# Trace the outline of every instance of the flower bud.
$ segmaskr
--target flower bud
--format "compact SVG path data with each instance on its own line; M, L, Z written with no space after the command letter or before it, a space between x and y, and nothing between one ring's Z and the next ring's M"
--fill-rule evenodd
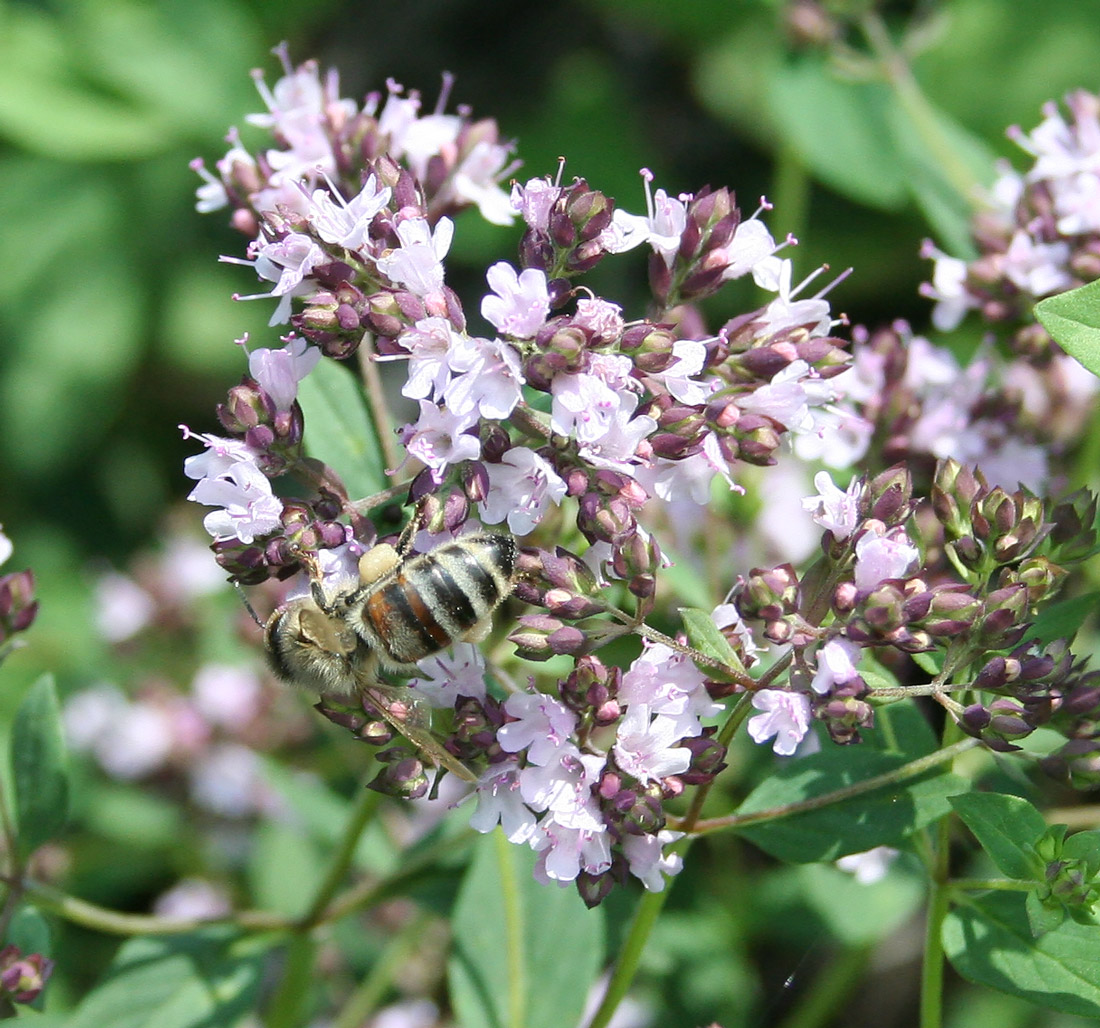
M889 528L903 525L912 512L912 476L907 466L898 464L877 475L865 486L860 499L860 511L863 518L871 517L882 522Z
M742 617L749 618L772 619L797 611L799 600L799 583L797 574L792 564L783 564L771 569L753 569L737 602Z
M405 799L416 799L425 795L429 787L429 781L422 761L402 745L376 754L377 760L384 765L377 775L366 787L383 794Z
M25 630L31 626L38 612L39 604L34 598L35 581L33 572L29 569L0 576L0 643L4 642L14 634Z
M54 969L54 962L39 953L23 954L16 945L9 944L0 949L0 990L13 1002L23 1004L31 1004L39 997Z

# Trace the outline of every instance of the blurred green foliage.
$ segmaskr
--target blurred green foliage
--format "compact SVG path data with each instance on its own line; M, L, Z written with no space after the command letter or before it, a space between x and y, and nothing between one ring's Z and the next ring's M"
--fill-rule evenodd
M389 75L434 101L443 69L457 76L452 99L498 121L531 174L554 173L558 161L635 212L644 204L638 168L650 166L669 193L729 184L749 212L763 193L777 203L771 227L800 236L798 267L856 268L833 298L834 308L867 325L905 316L924 328L929 307L916 293L928 270L916 253L923 235L958 246L934 179L919 176L929 157L885 89L797 50L783 32L779 0L571 0L539 6L515 0L267 3L263 0L9 0L0 6L0 256L0 522L17 547L13 566L34 566L44 607L29 650L6 662L0 716L10 721L24 683L43 669L57 670L61 692L112 672L116 659L94 633L88 577L99 561L119 565L152 540L189 488L180 466L194 445L180 440L177 424L215 431L214 407L245 367L235 337L270 346L269 303L235 304L230 295L258 290L251 271L217 263L217 254L241 255L245 242L214 216L194 212L192 157L220 158L226 129L262 107L247 72L259 66L272 82L280 71L268 48L286 38L292 56L339 68L345 96L381 89ZM916 878L903 864L893 870L854 922L844 896L851 883L827 867L794 867L764 879L759 855L720 836L697 846L646 954L640 994L664 1012L663 1026L777 1024L794 982L855 974L823 932L858 950L903 924L916 901ZM1038 121L1040 104L1075 87L1099 87L1100 0L949 0L887 6L888 17L925 16L926 38L913 66L933 125L970 155L1014 156L1003 128ZM136 909L203 859L177 806L126 787L77 780L74 817L86 828L69 885L72 892L121 909ZM319 782L294 802L313 815L306 835L268 824L255 840L242 904L293 912L304 897L293 888L345 817L346 800ZM486 257L506 255L520 235L465 216L457 232L452 283L463 297L480 295ZM70 929L54 954L69 970L51 987L60 1006L86 989L116 948L101 936ZM1066 1016L1045 1019L1008 997L959 992L947 1023L1064 1026L1084 1023ZM255 967L256 955L211 936L200 959L224 961L224 974ZM855 996L844 1024L905 1024L910 1010L887 1011ZM126 996L149 943L137 941L122 950L111 983ZM606 906L610 949L620 937L632 897L618 895ZM885 966L871 970L863 994L902 994ZM237 601L225 595L210 610L222 644ZM163 672L185 681L206 653L195 651ZM383 840L366 837L362 860L385 863ZM231 1001L251 1001L256 978L247 976ZM608 281L606 291L628 305L626 282ZM179 994L196 986L181 969ZM733 753L731 761L761 759L759 753ZM348 770L333 757L333 782Z

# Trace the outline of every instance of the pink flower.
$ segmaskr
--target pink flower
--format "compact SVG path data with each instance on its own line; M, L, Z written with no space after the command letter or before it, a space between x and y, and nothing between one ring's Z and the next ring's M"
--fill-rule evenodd
M517 753L526 749L529 761L537 765L558 761L560 749L567 744L576 726L576 715L557 700L543 693L515 693L504 702L504 710L516 720L506 723L497 731L497 739L503 751Z
M839 540L847 539L855 529L859 521L858 507L863 485L858 477L852 478L845 492L834 484L828 472L820 472L815 475L814 484L820 494L802 499L803 509L810 513L814 522L830 532Z
M481 300L481 314L503 335L518 339L532 339L548 317L550 308L546 275L542 270L529 268L519 273L506 261L494 263L488 270L486 277L492 292Z
M495 524L506 520L510 531L519 536L527 535L541 520L549 503L559 504L565 496L567 486L545 459L526 447L514 447L506 452L499 463L486 463L485 467L489 477L489 491L478 507L481 518L486 524Z
M510 206L521 215L525 223L532 229L545 232L548 228L550 212L554 203L561 193L561 187L550 182L545 178L534 178L523 184L513 183L510 198Z
M272 400L279 411L289 411L295 401L298 389L298 383L310 373L320 360L321 352L318 347L310 345L302 337L293 337L280 349L259 348L249 353L249 370L251 375Z
M848 639L837 637L826 642L817 653L817 671L810 687L820 695L827 694L834 686L842 686L859 676L856 666L862 655L862 649Z
M797 749L806 732L810 730L810 701L801 693L790 693L783 689L760 689L758 693L752 693L752 706L764 712L748 720L748 732L753 742L760 743L766 742L774 736L773 750L781 756L789 756Z
M376 262L377 270L396 285L404 287L417 296L424 298L439 294L445 282L443 260L449 250L453 236L453 222L447 218L440 219L433 230L425 218L409 218L397 224L396 230L400 243L399 247L386 251Z
M753 694L752 706L764 712L748 720L747 731L755 743L762 744L774 736L773 750L777 755L788 756L793 754L809 729L811 714L810 701L802 693L779 690L764 689Z
M912 544L903 527L889 530L870 527L856 542L855 551L856 559L854 577L857 590L868 591L877 587L880 582L889 579L903 578L920 559L919 549Z
M486 695L485 674L485 658L478 647L468 642L457 642L449 652L420 661L418 674L408 685L425 696L434 707L453 708L457 699L462 696L484 700Z
M646 784L686 771L691 762L691 750L675 745L682 737L677 721L665 715L652 715L647 705L630 705L625 716L619 723L613 750L617 764L625 773Z

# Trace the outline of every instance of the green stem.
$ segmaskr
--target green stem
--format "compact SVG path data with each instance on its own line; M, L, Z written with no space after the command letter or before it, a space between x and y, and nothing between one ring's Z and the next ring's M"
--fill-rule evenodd
M1012 879L976 879L961 878L948 881L944 884L952 893L986 891L1014 891L1029 892L1035 888L1035 882Z
M810 192L810 178L797 152L793 147L785 145L780 148L775 160L775 175L770 199L779 218L776 226L784 235L789 234L797 238L802 234L807 223Z
M267 1004L264 1019L265 1028L294 1028L306 1022L305 1012L306 1001L309 995L318 943L309 933L297 932L288 941L283 969L274 993Z
M371 967L369 973L348 999L332 1023L330 1028L358 1028L367 1023L370 1016L378 1007L400 968L406 964L418 947L426 925L432 920L431 915L425 913L412 920L391 940Z
M394 421L386 399L385 392L374 356L373 337L369 332L364 334L357 352L360 370L367 394L374 427L387 469L396 469L401 462L402 458L398 450L394 430ZM395 477L390 474L391 484Z
M920 1028L939 1028L942 1024L945 955L942 940L943 923L950 908L952 889L950 882L950 855L951 815L944 815L936 825L936 841L930 877L930 889L922 966L920 997ZM964 739L954 742L962 733L957 724L948 717L944 727L942 741L946 746L939 753L961 752L962 743L978 741L973 739Z
M508 1028L522 1028L526 1021L528 997L528 987L523 929L524 919L519 885L511 846L501 829L492 833L501 880L499 884L504 908L506 947L508 966Z
M662 892L646 892L639 904L608 983L607 989L587 1028L606 1028L619 1005L625 996L635 976L646 944L671 888L671 883L667 882ZM682 840L674 849L683 856L687 840Z
M870 947L847 948L816 976L812 986L793 1011L784 1019L779 1028L819 1028L823 1025L831 1024L846 998L851 994L862 975L866 972Z
M951 761L962 752L980 745L979 739L965 738L952 745L890 771L864 780L849 786L794 803L741 815L735 814L700 821L695 825L693 834L702 834L724 829L737 829L752 825L771 821L820 809L918 776L940 764ZM670 820L670 826L679 829L682 823Z
M381 800L381 794L363 786L359 786L359 795L351 812L339 847L333 856L326 874L315 894L308 911L300 921L301 930L307 932L323 920L326 909L346 875L363 831L374 815Z
M169 918L152 915L124 914L87 902L30 879L24 879L22 884L27 896L33 899L35 905L72 923L109 934L130 935L167 935L188 933L213 924L230 924L249 931L266 931L293 930L295 923L284 916L264 911L242 911L216 918Z
M865 15L861 22L861 27L887 81L894 90L900 104L908 115L925 149L942 171L947 182L969 206L974 206L979 195L981 184L973 175L943 130L932 107L918 85L905 58L894 45L884 24L879 16L873 12Z
M947 868L949 818L944 817L939 824L939 842L936 872L930 883L930 891L923 956L920 995L920 1028L940 1028L942 1021L944 966L945 959L942 942L942 927L950 906L951 890L946 882Z

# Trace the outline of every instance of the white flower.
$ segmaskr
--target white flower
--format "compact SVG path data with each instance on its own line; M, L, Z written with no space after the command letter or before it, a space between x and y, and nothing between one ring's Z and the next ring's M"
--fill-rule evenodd
M294 337L281 349L258 348L249 354L249 370L251 375L272 400L278 411L290 411L297 396L298 383L310 373L320 360L321 352L318 347L310 345L302 337Z
M467 344L467 337L455 331L449 320L442 317L429 317L417 321L397 337L397 341L409 352L409 368L408 377L400 392L411 399L433 398L439 400L452 375L451 363ZM378 358L383 361L397 359L396 354Z
M665 852L665 848L685 834L669 830L663 830L655 834L625 835L622 842L623 853L627 860L631 874L640 879L648 892L662 892L666 883L665 876L673 876L679 873L684 862L680 855Z
M481 304L481 315L503 335L518 339L532 339L545 322L550 310L546 273L530 267L519 273L508 262L500 261L488 268L486 277L492 292L483 298Z
M470 826L480 833L487 833L500 824L508 841L517 844L530 842L534 836L536 827L536 816L524 803L519 790L518 765L512 761L491 766L481 777L476 789L477 807L470 819Z
M184 459L184 473L190 478L200 480L206 478L215 478L226 473L234 465L240 462L253 463L257 456L257 452L241 440L194 433L186 426L179 425L185 439L200 439L207 448L204 452Z
M367 179L359 193L350 200L345 200L336 189L319 189L313 192L308 216L311 224L321 238L329 242L353 251L362 249L367 242L369 226L375 217L389 202L392 192L389 186L380 186L376 177L373 173Z
M506 519L510 531L517 536L527 535L541 520L549 503L559 504L565 496L567 486L545 459L527 447L514 447L505 453L500 462L484 464L489 480L489 488L484 500L480 501L478 507L481 520L487 524L496 524Z
M497 731L497 740L504 751L514 753L527 749L528 760L535 764L547 764L558 760L561 748L567 744L576 726L576 715L557 700L543 693L515 693L504 702L505 712L517 720L506 723Z
M868 529L856 541L854 579L857 589L861 591L874 590L883 580L904 578L920 559L920 552L911 542L903 527L891 530Z
M402 433L402 441L409 455L418 459L431 471L433 480L441 482L447 466L466 460L476 459L480 453L480 442L477 436L466 431L476 423L476 415L460 414L420 399L420 417L415 424L406 426Z
M283 504L273 493L270 481L254 463L240 460L217 478L205 478L198 482L187 498L192 501L221 508L205 515L204 526L211 536L219 540L235 538L246 544L251 543L258 537L272 532L281 526Z
M449 250L453 236L453 221L444 217L439 220L433 231L425 218L409 218L396 225L396 233L400 241L400 246L385 252L376 262L377 269L396 285L404 287L419 297L425 298L440 293L444 283L444 271L443 260Z
M807 497L802 500L803 509L811 514L812 520L825 529L830 531L837 540L847 539L855 529L859 521L859 502L862 492L862 483L858 476L852 478L845 492L835 485L827 471L815 474L814 485L819 491L818 495Z
M862 655L862 648L845 638L837 637L825 642L816 655L817 671L810 687L821 696L827 693L835 686L842 686L858 676L856 667Z
M893 862L899 854L898 850L888 846L879 846L867 851L847 855L836 860L835 865L838 869L852 874L857 882L862 885L872 884L884 878Z
M788 756L793 754L809 729L811 714L810 702L803 693L780 690L762 689L753 694L752 706L764 712L748 720L747 731L755 743L762 744L774 736L773 750L777 755Z
M507 226L513 222L514 215L509 196L496 181L510 170L505 167L510 151L509 147L483 139L475 144L455 169L451 177L451 192L458 201L475 204L483 218L492 224Z
M610 841L605 826L591 827L576 827L563 824L555 818L546 817L538 825L538 832L531 847L540 853L535 872L536 879L546 883L564 884L574 881L582 870L595 876L608 870L611 865Z
M651 716L649 708L644 704L630 706L618 726L613 750L617 764L626 773L645 784L685 772L691 763L691 751L687 748L673 745L682 738L676 720L664 715Z
M509 417L521 398L524 380L519 355L512 346L499 340L489 340L473 337L465 340L465 344L451 358L451 369L457 373L444 390L444 398L449 408L460 414L476 412L483 419L503 419Z

